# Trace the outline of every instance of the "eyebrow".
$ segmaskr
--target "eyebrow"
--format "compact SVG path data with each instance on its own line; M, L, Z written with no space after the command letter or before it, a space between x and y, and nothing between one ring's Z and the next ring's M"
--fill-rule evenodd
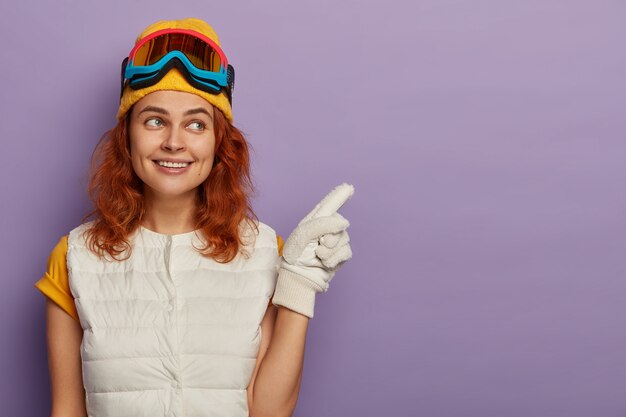
M168 111L162 108L154 106L147 106L138 113L138 115L147 112L153 112L165 115L169 115ZM201 113L205 114L212 119L212 115L206 109L202 107L192 109L188 110L183 114L186 116Z
M197 108L188 110L184 113L185 116L190 115L201 113L205 114L211 118L212 120L212 115L206 109L202 107Z

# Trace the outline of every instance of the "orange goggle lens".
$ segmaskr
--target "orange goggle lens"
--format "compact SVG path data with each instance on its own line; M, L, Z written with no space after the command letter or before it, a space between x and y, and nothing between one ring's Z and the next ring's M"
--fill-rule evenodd
M171 51L180 51L187 57L196 68L203 70L220 73L227 66L225 58L222 51L194 35L186 33L166 33L150 39L139 45L134 51L134 56L128 57L132 60L133 66L149 66L156 63Z

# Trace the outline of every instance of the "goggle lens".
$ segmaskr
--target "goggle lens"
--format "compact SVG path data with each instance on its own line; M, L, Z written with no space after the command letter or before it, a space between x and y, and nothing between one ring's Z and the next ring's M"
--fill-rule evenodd
M182 52L191 62L196 68L213 72L218 72L222 71L223 67L222 59L220 54L214 47L195 36L183 33L169 33L157 36L147 41L135 51L134 57L131 57L134 66L146 66L153 65L170 52L177 50Z

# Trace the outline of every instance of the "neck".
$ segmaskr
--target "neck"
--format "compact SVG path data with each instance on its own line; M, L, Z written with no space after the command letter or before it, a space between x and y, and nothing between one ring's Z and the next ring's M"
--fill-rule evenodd
M142 226L157 233L168 234L172 235L190 232L195 230L196 194L192 193L174 197L168 196L160 196L148 191L145 195L145 213L142 222Z

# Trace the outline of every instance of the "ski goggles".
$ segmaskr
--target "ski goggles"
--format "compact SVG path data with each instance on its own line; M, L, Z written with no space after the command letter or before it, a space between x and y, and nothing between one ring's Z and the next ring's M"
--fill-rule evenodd
M159 82L169 70L175 67L180 70L186 79L193 87L212 94L218 94L224 91L232 105L232 92L234 88L234 67L229 64L223 51L214 41L201 33L192 30L182 29L165 29L150 34L139 41L122 63L121 86L122 93L127 81L129 86L135 90L145 88Z

